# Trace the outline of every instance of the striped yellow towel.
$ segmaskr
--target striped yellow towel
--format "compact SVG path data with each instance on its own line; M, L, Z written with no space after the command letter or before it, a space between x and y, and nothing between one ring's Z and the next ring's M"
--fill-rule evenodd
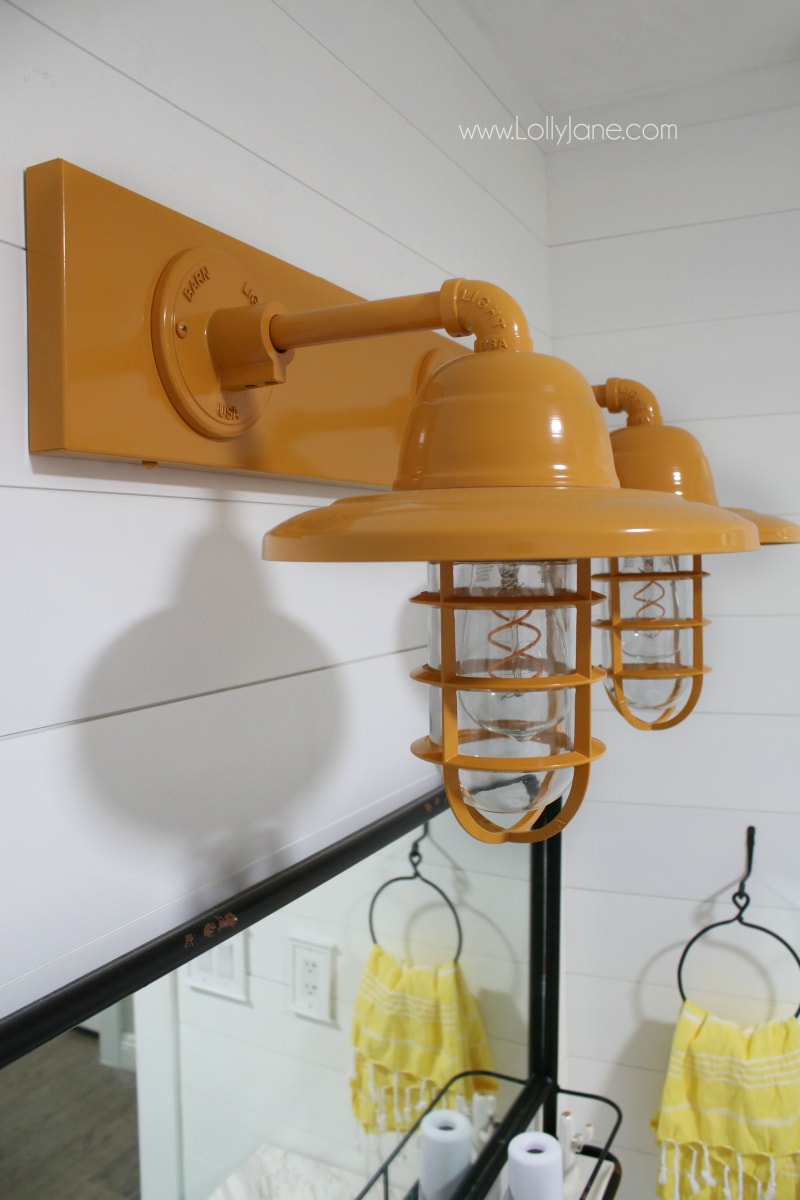
M366 1132L406 1131L453 1076L466 1070L492 1070L491 1057L477 1004L467 988L461 969L455 961L437 966L413 966L397 961L377 944L372 947L359 987L352 1030L355 1064L351 1083L353 1112ZM470 1100L474 1091L493 1091L497 1087L493 1079L464 1079L448 1091L448 1103L453 1107L459 1094Z
M664 1200L796 1200L800 1197L800 1025L795 1018L761 1024L745 1029L730 1021L715 1018L688 1001L683 1004L673 1038L670 1060L659 1111L652 1121L661 1150L661 1165L657 1193Z

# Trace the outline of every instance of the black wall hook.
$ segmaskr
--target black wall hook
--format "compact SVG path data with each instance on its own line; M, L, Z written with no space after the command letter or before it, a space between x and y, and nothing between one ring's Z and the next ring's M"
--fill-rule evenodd
M453 958L456 963L459 959L463 943L463 932L458 914L452 901L438 885L421 874L419 868L422 861L422 855L419 847L422 840L428 836L428 822L424 822L422 833L413 841L409 856L409 861L412 868L412 875L393 877L381 885L374 894L370 905L368 917L369 930L373 943L377 943L373 920L375 905L382 892L395 883L418 881L435 890L450 910L455 922L457 933L457 946Z
M731 898L737 910L733 917L709 924L692 937L683 950L677 969L677 981L680 994L683 1001L687 999L683 984L682 975L683 967L689 952L696 942L714 929L736 923L763 933L780 942L790 953L800 969L800 958L794 949L781 935L763 926L745 920L744 913L750 903L750 898L745 886L751 875L753 867L755 842L755 827L751 825L747 827L746 842L746 870ZM800 1018L800 1004L794 1015Z

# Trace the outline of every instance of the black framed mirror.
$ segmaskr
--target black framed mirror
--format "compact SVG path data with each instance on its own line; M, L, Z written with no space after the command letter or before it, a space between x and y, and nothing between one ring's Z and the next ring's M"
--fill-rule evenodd
M504 854L502 888L498 888L498 869L453 821L442 793L434 790L354 835L231 898L229 902L0 1022L0 1105L15 1118L6 1124L7 1152L0 1161L1 1191L20 1200L58 1194L114 1200L224 1200L246 1194L248 1175L291 1183L313 1175L326 1196L352 1199L396 1145L399 1134L360 1131L351 1112L349 1077L353 1066L350 1039L354 990L372 939L367 914L376 890L403 866L424 822L429 822L424 871L451 897L464 928L463 966L486 1026L494 1067L512 1077L527 1078L531 1053L554 1052L530 1031L530 848L519 846ZM381 902L380 939L396 957L433 962L454 956L452 912L430 889L402 890ZM292 995L292 946L327 958L332 980L323 1012L304 1012ZM508 1082L483 1116L488 1132L513 1104L521 1089ZM416 1160L411 1152L393 1167L393 1185L408 1190L415 1178ZM29 1126L24 1105L33 1104L42 1115L45 1097L51 1114ZM80 1101L93 1093L101 1114Z

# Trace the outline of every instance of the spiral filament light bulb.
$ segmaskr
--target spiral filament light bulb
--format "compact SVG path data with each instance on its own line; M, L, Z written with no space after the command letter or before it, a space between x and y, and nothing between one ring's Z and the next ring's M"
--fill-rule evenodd
M605 687L613 704L630 723L642 729L668 728L686 717L697 701L705 668L702 664L702 575L699 558L685 561L674 556L610 559L606 570L593 577L606 591L606 611L594 626L602 631L601 663L606 671Z
M413 675L430 685L430 736L413 747L421 756L442 763L451 798L455 789L474 820L483 821L481 814L520 823L512 828L530 828L538 813L552 801L571 793L577 774L583 789L589 762L599 751L589 736L589 684L601 674L590 669L588 635L580 667L577 661L577 622L583 622L589 635L589 562L547 561L539 562L484 562L431 565L428 592L415 599L430 606L428 664Z
M564 674L567 660L567 631L565 610L535 610L534 589L539 588L545 595L554 596L557 587L565 587L564 563L537 563L533 579L533 564L503 563L473 565L469 591L474 597L493 595L500 601L527 599L531 607L516 609L501 607L468 611L463 621L459 659L460 673L495 680L499 689L465 692L461 699L466 713L476 725L491 733L521 741L534 740L557 728L567 712L564 693L558 690L512 691L515 681Z

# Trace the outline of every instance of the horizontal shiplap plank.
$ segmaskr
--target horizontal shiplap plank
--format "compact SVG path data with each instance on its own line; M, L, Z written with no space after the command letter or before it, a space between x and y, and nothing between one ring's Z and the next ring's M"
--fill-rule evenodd
M723 504L769 512L800 514L800 479L796 467L797 449L800 445L800 412L772 414L766 411L746 417L727 419L698 419L685 422L685 428L698 439L712 467L718 499Z
M701 702L703 712L766 714L800 716L800 700L795 683L800 669L800 616L746 616L718 616L709 627L704 642L706 662L715 668L704 681Z
M736 888L733 881L708 879L708 895L700 900L684 900L569 888L564 896L565 970L577 972L568 987L591 996L597 980L613 981L630 986L670 989L677 996L677 969L683 950L692 937L711 922L728 920L737 914L730 898ZM752 993L755 999L774 985L775 995L800 1001L800 973L789 952L776 940L747 930L738 924L702 938L687 956L684 986L689 995L697 988L719 991L724 972L730 971L730 990L733 996ZM800 937L800 924L793 908L766 908L761 902L760 871L757 865L757 876L748 882L751 903L746 919L764 926L794 945ZM729 963L721 947L729 943L737 957ZM755 979L750 972L754 963L758 968Z
M665 1070L681 1002L677 986L667 987L635 986L624 982L568 976L566 980L570 1054L580 1058L600 1060L610 1064L660 1071ZM783 983L786 993L783 998L766 996L744 996L728 989L738 987L744 971L737 975L733 970L721 973L715 991L691 985L689 978L694 959L685 965L684 988L694 1004L724 1020L731 1020L744 1027L763 1022L791 1018L800 1002L800 973L785 949L784 954L798 977L790 980L788 966ZM751 964L751 978L755 979L760 961L754 958ZM697 957L703 953L698 943Z
M762 814L791 817L796 810L792 785L796 747L800 733L800 717L737 713L708 713L697 710L674 729L655 732L639 731L628 725L609 705L594 713L594 732L607 746L607 753L593 765L588 795L581 814L597 800L644 806L645 810L662 807L682 810L684 814L706 811L731 814L731 820L745 822L749 816L758 820ZM657 844L646 839L647 848ZM626 820L621 813L616 820Z
M704 634L704 663L711 671L704 677L698 708L687 718L686 727L691 732L700 714L746 714L794 718L800 717L800 703L794 681L800 668L800 615L753 615L741 614L714 615ZM674 742L681 725L672 730L664 730L650 735L639 733L648 750L654 750L654 738ZM610 704L603 692L603 685L598 685L595 694L595 706L600 713ZM687 753L693 754L693 742L688 742ZM740 753L747 753L748 746L743 746ZM753 567L757 571L755 553ZM757 554L768 554L766 549ZM699 738L696 745L700 753Z
M274 154L264 160L179 105L168 103L149 90L7 5L3 6L0 45L0 97L6 111L24 111L27 118L8 127L0 179L0 238L22 247L24 243L23 169L33 164L60 157L365 296L429 289L432 274L449 273L444 259L426 260L415 247L406 245L387 222L367 222L327 195L295 177ZM381 279L392 281L382 291Z
M800 204L800 184L795 157L787 150L800 140L800 105L707 124L677 128L677 132L652 141L587 143L575 151L550 155L547 161L552 218L551 235L553 245L659 229L732 219L795 208ZM587 188L591 190L592 203L586 204Z
M524 226L536 233L541 240L548 241L548 221L543 156L530 143L522 150L498 139L476 143L461 136L460 128L476 122L507 124L508 112L462 56L458 54L419 5L405 1L398 4L377 5L367 0L349 0L345 20L342 10L310 0L277 0L278 6L359 76L364 82L435 143L444 156L454 159L465 173L485 187L501 207L510 209ZM414 87L409 87L409 60L414 63Z
M187 1141L183 1151L190 1155L193 1149L216 1142L216 1154L232 1165L244 1160L262 1142L287 1145L287 1131L292 1128L307 1140L315 1128L323 1133L319 1144L338 1143L344 1151L355 1142L356 1126L350 1111L350 1091L346 1074L317 1065L306 1064L302 1086L291 1086L291 1056L254 1048L246 1055L231 1053L231 1042L223 1036L209 1040L204 1031L187 1028L182 1032L181 1059L184 1069L182 1100ZM284 1086L275 1086L278 1080L288 1081Z
M668 325L629 329L608 329L600 332L557 337L553 353L568 360L596 385L611 377L633 378L647 385L658 400L665 424L714 418L747 417L759 419L774 413L797 413L799 406L794 348L800 338L800 311L785 313L751 314L725 319L703 320L695 323L682 319Z
M6 734L304 672L419 645L426 640L424 617L405 601L422 579L417 565L339 564L325 571L315 564L264 563L259 548L264 531L300 510L282 505L247 504L125 495L98 497L91 493L0 488L0 523L16 532L4 547L5 569L16 585L2 591L0 621L16 633L0 650L3 675L19 681L0 700L0 732ZM323 572L325 601L322 613L319 593Z
M784 249L800 241L800 211L789 212L616 237L554 248L552 252L553 328L557 337L734 318L752 314L786 313L800 311L800 285L792 258Z
M349 889L348 871L334 882L342 885L332 889L330 883L258 926L252 941L251 970L260 977L288 984L287 944L290 937L336 944L347 973L342 979L343 995L354 995L372 942L368 927L369 908L375 893L391 876L387 871L368 882L366 876L355 889ZM438 872L424 867L426 877L454 897L463 932L462 968L472 988L491 985L493 990L522 995L527 985L524 966L527 959L529 931L522 922L510 922L511 913L522 912L527 896L527 885L510 881L498 890L496 877L478 878L467 896ZM402 882L385 889L373 911L374 934L387 953L418 965L450 961L457 945L457 930L450 910L426 884ZM348 900L340 902L347 888Z
M336 1017L332 1024L323 1023L300 1016L290 1010L289 985L267 982L253 975L249 981L249 1004L238 1003L193 989L184 976L180 991L180 1035L204 1033L208 1039L224 1037L233 1055L246 1056L252 1051L284 1055L295 1061L294 1073L318 1066L348 1076L352 1068L351 1032L357 984L362 964L341 960L336 963ZM522 1006L508 995L505 1014L494 1011L479 994L479 1007L497 1069L504 1071L509 1061L516 1063L515 1070L519 1074L526 1055L527 1033L522 1017ZM204 1063L186 1067L185 1076L188 1084L205 1077ZM505 1025L494 1017L508 1017L513 1007L515 1019ZM486 963L482 975L489 977Z
M694 128L708 126L716 130L722 122L731 122L800 105L800 72L796 61L787 61L775 65L728 73L721 77L687 86L672 85L664 90L650 91L645 96L633 94L580 107L572 112L576 120L591 122L636 122L677 123L679 140L690 134ZM573 141L572 146L563 153L580 153L587 148L586 142ZM642 146L642 141L631 144L635 150Z
M703 560L703 568L707 575L703 582L703 606L706 617L715 623L723 616L743 615L750 617L795 617L800 609L800 545L796 544L765 545L757 551L738 554L707 555ZM800 526L800 512L789 519ZM717 666L724 666L722 660L717 659Z
M673 799L686 807L679 809L648 802L648 779L643 777L641 803L616 803L599 798L604 794L614 797L615 787L595 789L595 799L591 795L569 827L570 837L565 839L565 881L569 887L606 892L701 901L718 891L727 896L743 873L747 824L756 825L758 850L752 892L767 909L797 909L800 897L795 850L800 832L800 814L795 810L784 813L761 811L736 812L702 808L702 789L695 790L690 773L680 769L674 774ZM733 791L736 781L734 761L728 784ZM580 962L572 961L569 969L580 972Z
M241 889L333 842L432 786L435 776L408 752L409 743L424 727L424 700L412 685L386 687L387 678L402 677L414 656L398 656L398 660L375 660L275 682L7 740L0 744L2 792L13 800L0 850L0 872L36 938L15 938L4 956L0 1000L3 1012L12 1010L215 905Z
M127 101L126 126L137 111L148 136L136 147L127 146L125 174L112 179L213 225L216 205L203 197L205 173L214 172L224 230L360 294L371 296L405 293L409 271L386 273L382 287L374 258L325 226L328 255L318 255L313 248L325 222L320 214L334 207L400 249L428 265L428 290L441 282L440 274L493 279L501 265L498 283L517 296L536 328L548 332L545 311L548 306L547 246L509 214L499 222L496 200L274 4L249 5L236 23L210 3L199 20L196 5L177 4L166 11L151 0L134 12L96 12L89 3L67 9L32 0L25 6L49 28L12 11L13 39L35 39L36 46L22 61L37 61L35 87L51 145L59 137L52 125L64 122L64 135L56 149L38 158L65 157L93 171L95 159L75 158L68 146L80 144L80 134L66 137L68 122L81 129L90 99L94 143L112 139L114 91ZM166 127L194 125L193 136L213 141L213 156L190 158L182 146L185 169L172 160L169 172L156 172L156 193L147 186L158 158L152 130L163 139L163 157L173 153ZM299 258L286 253L270 230L270 209L279 202L308 246ZM241 208L263 213L259 236L245 236L237 226L250 220L231 213L231 178L242 195ZM18 96L24 82L19 44L12 50L7 39L9 101ZM315 213L271 194L268 184L277 174L278 188L293 195L299 184L314 199ZM364 265L341 276L341 244ZM234 159L227 173L215 150L221 141ZM20 136L19 153L31 154L31 138ZM110 101L98 110L95 97L100 88ZM314 79L314 88L297 88L297 78ZM420 205L418 179L425 179L426 202ZM451 196L458 195L459 220L454 221ZM99 174L109 174L110 160L105 154ZM319 95L336 96L335 104L320 104ZM138 174L138 156L147 157L148 167ZM491 229L491 239L474 235L480 229ZM303 229L303 208L312 234Z

